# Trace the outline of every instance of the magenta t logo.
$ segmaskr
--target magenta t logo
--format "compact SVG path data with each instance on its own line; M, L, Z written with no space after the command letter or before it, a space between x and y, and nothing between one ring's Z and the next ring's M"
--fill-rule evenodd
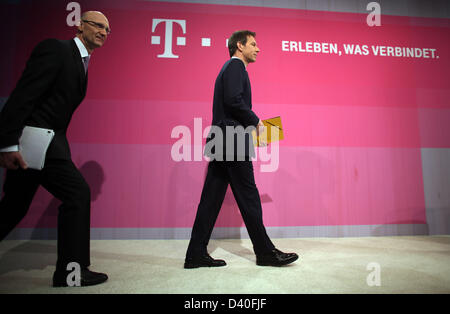
M172 51L173 24L175 23L181 26L184 35L186 32L186 20L159 19L153 19L152 30L153 34L158 24L162 22L165 23L165 35L164 42L165 42L163 54L160 54L156 57L161 58L178 58L179 56L173 54ZM176 37L176 45L182 46L186 46L186 37ZM160 36L151 36L151 44L160 44L161 42Z

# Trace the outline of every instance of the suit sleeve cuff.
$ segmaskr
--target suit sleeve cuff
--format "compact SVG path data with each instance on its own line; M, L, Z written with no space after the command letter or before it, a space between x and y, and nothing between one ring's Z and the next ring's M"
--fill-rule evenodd
M254 118L253 123L252 125L256 127L257 127L258 124L260 120L258 116L257 117L255 113L253 120Z
M11 145L13 146L9 146L1 148L0 147L0 152L14 152L19 151L19 146L17 145Z

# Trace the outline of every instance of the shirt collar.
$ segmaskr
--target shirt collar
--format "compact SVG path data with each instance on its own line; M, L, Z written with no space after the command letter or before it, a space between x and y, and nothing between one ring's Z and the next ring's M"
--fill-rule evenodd
M242 59L239 58L235 56L232 56L231 59L237 59L243 62L243 63L246 69L246 67L247 67Z
M86 48L82 42L78 37L75 37L74 40L79 50L80 54L82 58L89 56L89 54Z

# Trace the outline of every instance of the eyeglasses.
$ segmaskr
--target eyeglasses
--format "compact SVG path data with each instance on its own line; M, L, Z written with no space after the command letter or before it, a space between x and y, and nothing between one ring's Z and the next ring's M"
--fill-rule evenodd
M93 26L100 30L105 30L108 35L111 33L111 29L103 24L101 23L96 22L87 20L81 20L84 22L88 23Z

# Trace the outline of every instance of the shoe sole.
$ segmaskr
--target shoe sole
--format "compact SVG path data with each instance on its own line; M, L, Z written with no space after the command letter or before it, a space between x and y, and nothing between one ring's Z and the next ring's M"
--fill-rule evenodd
M226 264L222 265L207 265L191 264L188 263L187 265L185 262L184 267L186 269L191 269L203 267L221 267L226 266Z
M66 287L84 287L98 285L103 283L107 281L109 279L107 278L103 280L98 282L88 283L83 283L79 286L68 286L67 283L53 283L53 287L55 288Z
M296 261L297 259L298 261L299 256L295 256L290 259L286 260L283 262L282 262L275 264L268 262L261 262L257 261L256 264L259 266L272 266L277 267L287 265Z

